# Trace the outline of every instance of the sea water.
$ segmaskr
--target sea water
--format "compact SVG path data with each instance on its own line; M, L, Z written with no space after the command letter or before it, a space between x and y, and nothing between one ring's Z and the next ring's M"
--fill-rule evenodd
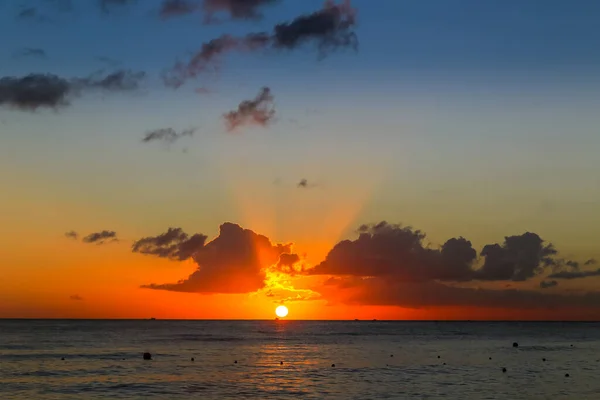
M600 399L600 323L508 322L276 321L175 321L0 320L0 399L220 399L591 399ZM151 352L152 361L142 360L142 352Z

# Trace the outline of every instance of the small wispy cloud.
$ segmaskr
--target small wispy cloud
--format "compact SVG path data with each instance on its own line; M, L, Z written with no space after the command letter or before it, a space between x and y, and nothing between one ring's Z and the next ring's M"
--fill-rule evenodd
M147 131L142 139L142 142L146 143L154 141L161 141L166 142L171 144L175 142L179 139L186 136L192 136L196 132L197 128L192 128L183 130L179 132L172 128L161 128L156 130Z
M227 131L232 131L242 126L249 125L267 126L272 121L275 116L275 112L273 104L274 99L269 87L263 87L258 95L252 100L246 100L239 104L238 108L223 115L226 122Z

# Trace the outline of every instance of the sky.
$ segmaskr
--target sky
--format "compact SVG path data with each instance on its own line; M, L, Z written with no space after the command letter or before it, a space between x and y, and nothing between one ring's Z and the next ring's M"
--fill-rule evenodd
M290 319L600 319L600 159L599 110L600 102L600 3L595 1L521 0L328 1L314 0L23 0L0 2L0 52L0 311L0 318L102 318L273 319L276 306L287 305Z

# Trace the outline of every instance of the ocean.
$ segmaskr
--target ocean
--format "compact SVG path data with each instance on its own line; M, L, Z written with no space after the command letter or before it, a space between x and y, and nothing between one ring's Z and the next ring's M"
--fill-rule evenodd
M0 399L277 399L600 399L600 323L518 322L397 322L375 321L272 321L62 320L0 320ZM143 352L152 353L152 361L142 360Z

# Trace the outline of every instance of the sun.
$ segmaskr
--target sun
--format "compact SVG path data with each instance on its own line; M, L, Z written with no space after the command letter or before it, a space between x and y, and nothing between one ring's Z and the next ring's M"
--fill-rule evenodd
M286 306L282 305L281 305L277 307L275 311L276 315L281 318L286 317L288 314L288 309Z

